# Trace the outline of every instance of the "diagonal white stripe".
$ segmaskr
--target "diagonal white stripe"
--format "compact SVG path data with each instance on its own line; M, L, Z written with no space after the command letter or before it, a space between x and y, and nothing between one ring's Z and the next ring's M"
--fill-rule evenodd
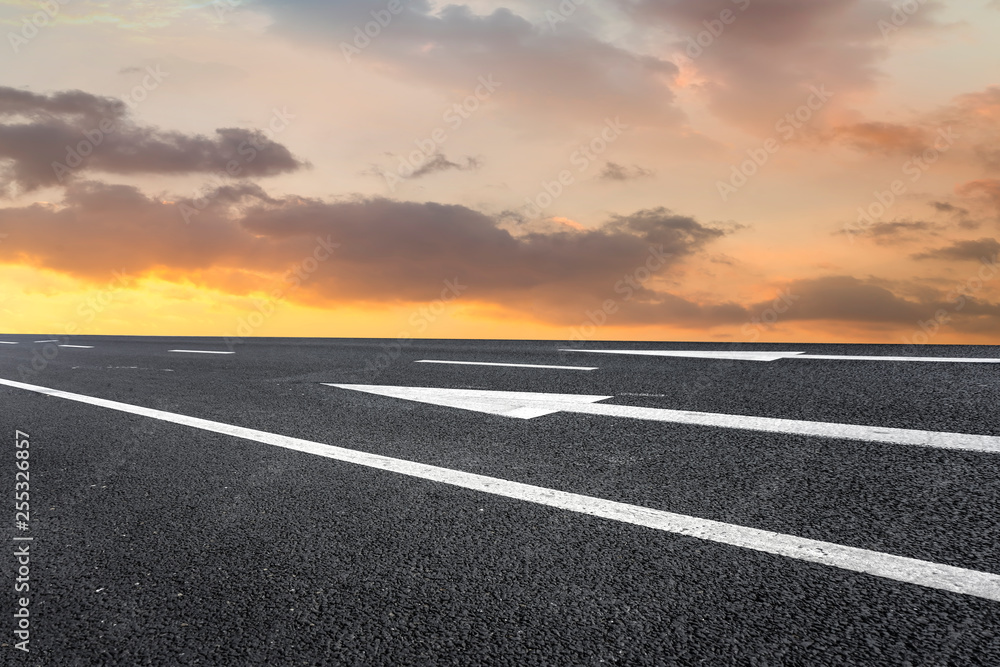
M1000 602L1000 575L972 570L863 549L683 515L541 487L363 452L168 412L8 380L0 379L1 385L147 417L368 467L523 501L529 502L719 543L821 564L911 584L978 597Z

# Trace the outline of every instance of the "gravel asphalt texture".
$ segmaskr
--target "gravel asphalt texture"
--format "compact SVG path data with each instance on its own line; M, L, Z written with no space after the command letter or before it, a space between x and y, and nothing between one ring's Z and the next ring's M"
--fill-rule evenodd
M0 385L0 490L13 499L16 428L31 435L31 653L14 650L15 558L0 556L0 586L8 620L0 624L0 664L62 665L605 665L1000 665L1000 604L421 480ZM608 403L1000 436L1000 364L787 360L764 362L563 353L558 347L731 350L727 344L488 341L408 341L341 339L251 339L226 356L169 353L170 349L228 350L221 338L79 337L59 341L95 349L51 348L32 342L49 336L0 336L22 344L0 347L0 377L404 459L632 504L1000 574L1000 459L997 455L560 413L525 421L343 390L322 383L369 384L610 395ZM739 345L739 350L793 350L816 354L1000 357L996 346ZM418 359L599 366L593 371L414 364Z

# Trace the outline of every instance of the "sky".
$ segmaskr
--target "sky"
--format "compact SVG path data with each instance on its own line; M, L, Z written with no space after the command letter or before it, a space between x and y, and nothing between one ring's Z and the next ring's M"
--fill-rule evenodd
M422 0L5 1L0 4L0 326L5 333L423 338L996 344L1000 332L1000 0L473 0L457 3Z

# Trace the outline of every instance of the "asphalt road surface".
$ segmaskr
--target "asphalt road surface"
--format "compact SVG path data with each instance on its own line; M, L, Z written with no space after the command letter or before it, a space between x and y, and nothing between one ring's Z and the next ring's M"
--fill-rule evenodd
M258 339L231 346L221 339L0 336L0 477L9 525L1 559L0 663L15 665L334 664L681 665L1000 665L1000 374L1000 363L869 359L864 357L1000 358L998 347L785 345ZM561 349L804 353L770 360L566 352ZM685 423L676 413L710 413L711 423ZM22 490L29 517L15 517ZM399 387L461 390L424 394Z

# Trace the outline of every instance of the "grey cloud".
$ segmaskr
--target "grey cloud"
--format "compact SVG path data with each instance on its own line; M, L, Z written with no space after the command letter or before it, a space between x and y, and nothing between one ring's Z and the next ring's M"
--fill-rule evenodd
M595 116L622 116L630 125L677 123L683 116L673 105L674 97L670 85L679 71L673 63L610 44L566 22L553 33L546 24L536 25L505 7L488 14L477 14L465 5L449 4L435 13L428 2L403 2L403 9L363 48L356 47L356 29L373 20L372 13L386 10L382 0L357 0L349 2L262 0L262 4L275 18L274 30L299 40L307 38L337 50L339 57L346 46L352 66L375 66L380 72L408 80L416 79L464 97L478 86L480 77L492 77L501 84L490 100L500 105L528 108L535 112L552 112L593 122Z
M613 162L607 161L598 178L603 180L618 181L625 181L651 177L655 175L654 171L635 165L629 167Z
M934 259L953 261L978 261L995 259L1000 252L1000 242L993 238L981 238L977 240L969 240L957 241L948 246L929 250L912 256L917 260Z
M137 125L129 118L128 109L122 101L77 91L40 95L0 86L0 168L0 176L6 185L15 185L24 191L64 183L83 173L92 171L123 174L227 173L238 177L262 177L298 170L306 165L263 132L237 128L219 128L212 137L165 131Z
M796 321L823 320L867 324L913 325L933 317L938 311L946 311L951 319L951 326L961 329L975 324L978 318L990 318L996 326L1000 326L1000 305L953 293L938 293L917 299L903 297L876 279L862 280L849 276L829 276L795 281L788 284L787 292L795 296L794 304L787 313L781 315L781 320ZM751 311L759 312L771 306L769 301L751 306Z
M10 235L0 247L0 261L22 261L85 278L103 278L113 267L135 275L174 270L190 276L220 271L276 273L307 257L319 238L340 244L335 260L322 265L299 296L315 303L419 301L436 298L443 280L457 278L476 292L474 298L542 314L551 309L574 313L591 304L592 293L612 293L617 282L655 257L661 258L655 268L664 271L728 232L661 208L615 217L597 229L511 235L495 219L463 206L359 198L331 201L294 197L272 198L257 186L242 184L225 187L205 199L209 203L187 224L180 209L192 202L167 202L147 196L133 187L90 182L70 184L61 207L38 204L25 207L0 209L0 232ZM637 289L637 298L655 298L653 290Z
M879 245L889 245L913 241L925 236L937 236L943 226L932 222L920 221L893 220L895 221L879 221L872 224L863 231L862 235L870 238ZM835 233L842 234L842 230Z
M133 276L183 277L184 281L239 295L284 286L280 278L324 245L337 248L288 299L320 307L333 304L427 302L439 297L445 280L456 280L467 289L463 297L524 318L576 327L609 298L618 304L614 325L664 324L677 327L744 326L773 303L701 302L669 292L664 286L673 269L734 230L732 226L708 225L661 207L611 217L599 227L583 230L562 228L511 235L497 219L463 206L357 197L334 200L270 196L258 186L241 182L218 189L188 225L180 208L191 203L150 197L131 186L76 181L68 186L60 206L45 204L0 209L0 262L26 263L98 282L117 269ZM870 325L914 324L943 308L953 314L955 327L982 327L984 322L1000 323L1000 306L967 296L960 312L948 294L902 287L873 279L832 276L790 282L781 289L795 298L781 321L821 320Z
M966 215L970 212L966 209L947 202L934 201L936 202L931 202L932 207L939 212L946 213L954 213L960 215Z
M708 76L710 83L702 87L714 112L733 123L755 131L772 133L777 120L806 102L810 86L825 86L834 96L834 105L857 92L873 89L879 79L878 64L889 54L889 46L878 30L877 21L891 17L893 6L882 0L754 0L744 3L731 0L617 0L618 4L632 14L637 24L658 26L669 34L678 35L675 47L693 57L694 66ZM921 2L920 11L908 19L905 29L911 31L934 26L933 15L943 6L941 2ZM706 47L690 42L704 32L708 37ZM719 17L728 10L732 16L729 25L722 24ZM715 22L717 37L707 31L706 22Z
M481 166L481 162L478 158L472 157L467 157L464 163L459 163L451 161L443 153L436 153L426 162L413 172L409 178L418 178L432 174L450 170L467 171L477 170Z

